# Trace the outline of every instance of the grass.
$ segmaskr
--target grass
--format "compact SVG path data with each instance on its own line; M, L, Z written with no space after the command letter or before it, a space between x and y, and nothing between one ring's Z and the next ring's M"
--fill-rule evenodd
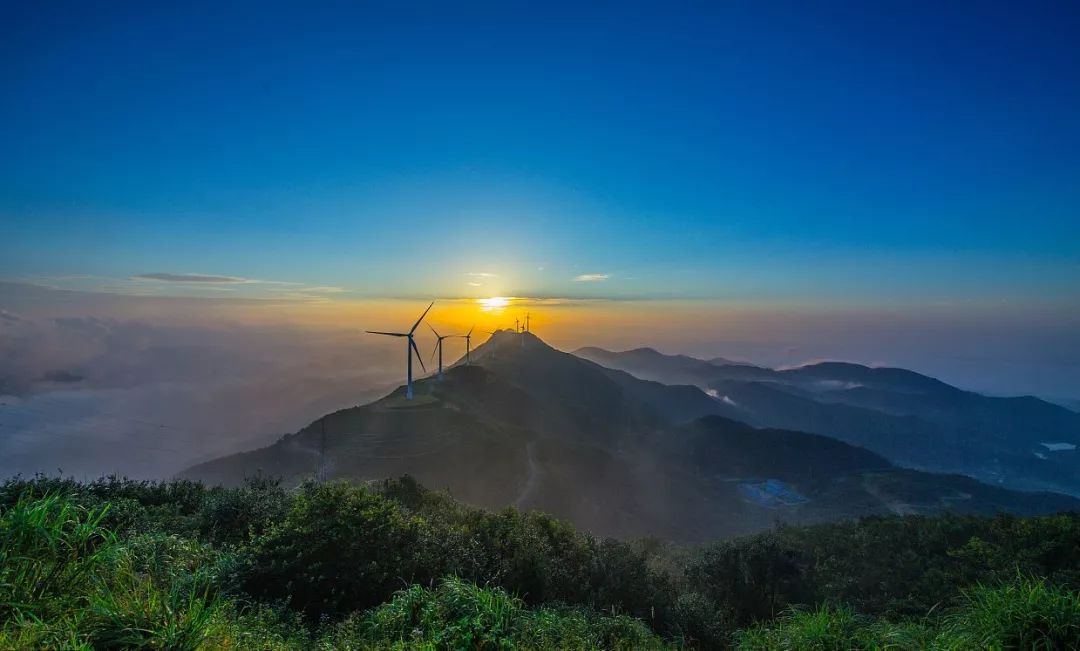
M977 586L965 594L965 604L962 609L946 618L937 646L942 649L1023 649L1035 651L1049 651L1059 649L1080 649L1080 594L1051 586L1045 580L1019 576L1014 583L997 586Z
M1050 585L1045 580L1020 576L1014 582L988 586L977 586L965 593L959 605L945 616L925 622L892 623L861 618L849 607L824 605L812 610L791 610L775 620L737 633L737 648L743 651L794 649L811 651L899 650L965 651L972 649L1049 651L1080 648L1080 594Z
M21 619L36 619L67 608L116 548L116 537L99 525L109 507L87 511L56 495L48 495L37 500L25 495L0 518L0 616Z
M55 493L37 498L25 494L0 517L0 648L131 648L193 650L201 647L222 607L218 599L209 595L209 585L198 591L189 584L168 578L162 583L139 569L143 562L110 531L100 525L109 508L86 509Z

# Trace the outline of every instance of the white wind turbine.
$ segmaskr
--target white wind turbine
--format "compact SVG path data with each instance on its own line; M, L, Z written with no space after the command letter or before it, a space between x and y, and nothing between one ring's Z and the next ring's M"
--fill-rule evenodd
M433 358L437 352L438 355L438 376L441 380L443 376L443 341L448 338L459 337L463 335L440 335L429 322L429 327L435 335L437 339L435 347L433 350L432 356Z
M413 372L412 361L414 353L423 370L426 372L425 368L414 340L414 333L417 328L433 305L433 301L414 324L410 330L406 333L385 332L377 331L366 331L367 333L381 335L407 338L407 382L406 399L411 400L413 396Z
M481 331L490 335L488 342L492 342L494 337L499 331L498 329L494 331ZM491 348L490 357L491 359L495 359L495 348L493 342L490 348Z

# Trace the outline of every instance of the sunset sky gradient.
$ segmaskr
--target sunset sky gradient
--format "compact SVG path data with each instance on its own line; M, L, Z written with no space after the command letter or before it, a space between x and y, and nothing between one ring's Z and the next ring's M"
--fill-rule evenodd
M432 318L450 327L505 325L529 309L538 333L559 345L659 346L668 350L784 364L826 357L905 365L978 389L1080 398L1080 9L1068 3L600 3L408 3L280 3L57 3L7 3L0 17L0 310L37 318L93 313L106 318L376 329L402 326L431 299L440 300ZM505 310L483 310L476 298L517 297Z

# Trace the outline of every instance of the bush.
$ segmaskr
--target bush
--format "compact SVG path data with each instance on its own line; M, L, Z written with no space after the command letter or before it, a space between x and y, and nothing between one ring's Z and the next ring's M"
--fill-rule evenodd
M356 615L335 627L321 643L324 648L479 649L639 649L664 648L663 642L640 622L626 616L606 617L582 610L544 608L529 610L522 601L499 589L484 589L456 578L446 578L434 589L413 586L397 593L393 600L365 614Z
M339 618L357 610L374 606L389 598L397 588L415 582L418 577L413 557L421 538L422 522L405 514L399 506L366 488L337 482L328 484L306 484L294 498L290 509L282 520L272 525L253 541L250 552L250 563L244 575L244 590L256 598L287 603L314 622L326 617Z
M208 492L199 509L199 526L201 535L215 544L237 544L245 542L263 533L270 524L281 519L289 511L290 497L277 480L261 477L247 478L241 487L229 489L220 488Z
M669 632L684 644L692 647L713 648L726 648L730 642L730 633L734 628L728 616L717 609L716 604L699 593L689 592L679 595L676 601Z

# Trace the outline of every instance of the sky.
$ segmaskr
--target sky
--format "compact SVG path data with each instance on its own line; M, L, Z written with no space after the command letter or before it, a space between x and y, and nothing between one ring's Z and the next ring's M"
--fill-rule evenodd
M976 390L1080 402L1080 20L1075 3L793 2L503 3L145 3L3 3L0 12L0 373L26 409L72 414L79 429L101 426L81 411L88 401L151 412L116 417L209 431L239 404L250 410L268 399L289 407L232 425L246 437L284 430L395 382L392 342L363 340L359 330L406 327L433 298L432 324L448 330L505 327L529 310L537 333L561 348L654 346L668 351L786 366L824 358L903 366ZM196 371L180 364L195 341L236 364L227 388L218 363ZM58 368L91 375L79 389L40 381ZM283 385L306 380L310 390L290 398ZM511 296L503 308L477 301Z

